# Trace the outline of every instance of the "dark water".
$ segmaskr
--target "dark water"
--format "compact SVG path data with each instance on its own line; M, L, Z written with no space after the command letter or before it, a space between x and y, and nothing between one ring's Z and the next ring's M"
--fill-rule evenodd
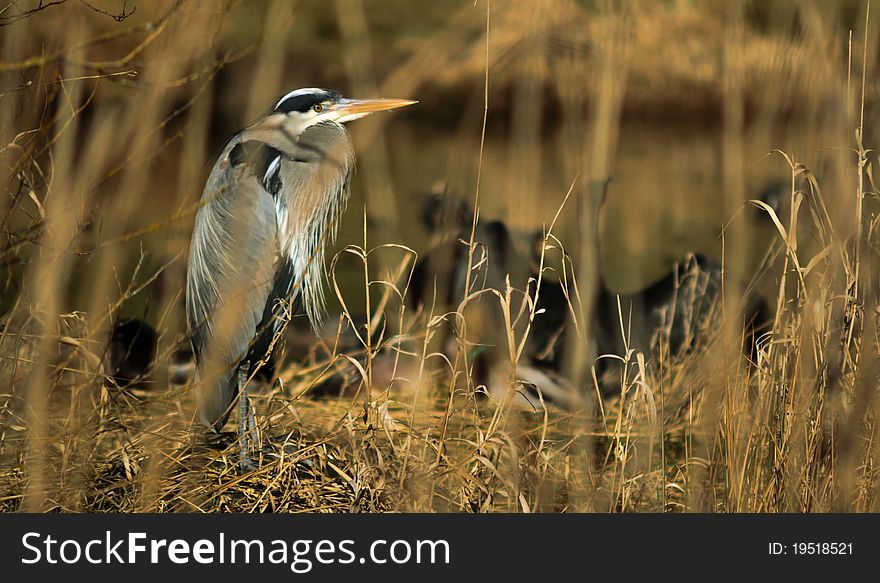
M735 216L749 224L748 258L740 268L745 276L776 235L770 222L751 206L725 207L722 174L722 135L718 128L626 124L622 129L612 179L601 217L601 249L604 276L609 288L622 293L638 290L667 273L671 265L692 251L720 260L722 254L721 229ZM387 129L388 159L399 222L397 230L381 229L371 234L378 243L394 237L422 252L427 240L417 221L419 200L438 180L448 182L450 191L473 201L479 155L479 132L422 133L411 127L389 124ZM501 219L514 229L540 231L555 215L578 171L564 160L570 153L561 135L546 136L530 152L538 161L530 168L525 166L508 134L488 135L484 150L481 186L481 215L485 220ZM809 127L791 127L765 131L746 132L743 142L744 172L741 184L747 198L755 198L769 185L790 180L790 170L783 158L770 152L777 148L795 152L800 144L811 143ZM378 171L367 163L362 164L353 200L339 239L356 243L362 241L363 186L369 173ZM557 230L560 240L576 254L576 202L572 197L564 207ZM822 150L798 152L807 158L822 156Z

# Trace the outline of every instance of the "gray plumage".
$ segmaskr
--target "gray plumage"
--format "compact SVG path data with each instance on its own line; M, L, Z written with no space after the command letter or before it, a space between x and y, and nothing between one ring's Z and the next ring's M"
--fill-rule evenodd
M331 91L310 88L290 92L279 100L271 113L231 138L213 167L204 190L193 233L187 271L186 315L197 365L196 390L199 423L216 432L225 424L237 395L244 398L245 379L268 354L285 323L300 303L315 326L324 311L324 251L334 238L339 217L346 204L354 161L354 149L343 123L377 111L414 103L401 100L348 100Z
M202 197L204 204L197 215L187 277L187 316L201 381L197 394L200 423L217 429L224 424L237 392L235 369L244 360L252 367L262 359L281 323L289 316L290 303L302 300L313 323L320 317L324 304L322 280L323 250L335 230L336 219L345 205L353 162L353 150L345 130L339 125L323 124L305 130L299 142L283 152L261 141L253 145L257 150L239 160L229 160L233 149L242 145L245 133L232 139L213 168ZM310 192L330 192L329 205L317 205L308 200ZM216 364L213 374L205 379L206 363ZM267 148L266 156L260 155L259 148ZM272 189L273 179L281 184Z

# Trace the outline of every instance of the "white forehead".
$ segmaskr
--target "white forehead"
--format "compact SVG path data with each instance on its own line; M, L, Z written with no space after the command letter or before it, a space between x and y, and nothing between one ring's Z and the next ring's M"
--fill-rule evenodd
M283 102L290 98L296 97L301 95L315 93L322 93L326 91L326 90L319 88L312 87L308 88L303 88L292 91L280 98L275 105L273 109L277 109Z

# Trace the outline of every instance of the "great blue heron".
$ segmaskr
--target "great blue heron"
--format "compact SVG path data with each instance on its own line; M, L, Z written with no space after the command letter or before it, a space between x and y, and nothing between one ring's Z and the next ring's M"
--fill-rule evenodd
M323 311L323 253L335 235L338 220L348 198L349 182L355 162L353 145L343 124L370 114L417 103L401 99L348 100L335 91L306 87L283 95L265 117L230 138L208 177L195 223L188 263L186 303L187 319L197 366L197 402L199 423L216 432L225 424L235 400L239 401L239 442L242 472L251 469L248 432L254 430L245 389L249 373L265 359L284 323L301 303L314 325Z

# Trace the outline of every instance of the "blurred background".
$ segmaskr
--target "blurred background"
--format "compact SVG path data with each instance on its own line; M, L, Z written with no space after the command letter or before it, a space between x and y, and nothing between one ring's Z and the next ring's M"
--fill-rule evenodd
M285 91L304 86L335 87L350 96L415 98L419 106L352 127L360 163L338 244L362 243L363 212L369 220L369 244L402 243L423 252L428 240L418 215L425 194L440 186L472 204L479 165L486 67L490 69L480 197L482 218L504 220L523 254L534 235L552 220L570 187L612 177L602 219L602 269L609 288L624 293L644 288L690 251L721 258L721 231L747 200L775 183L790 184L791 170L777 148L827 178L852 144L863 49L869 53L866 93L869 116L877 91L877 38L862 46L865 12L861 1L685 1L494 1L487 52L485 5L449 0L421 3L398 0L149 2L72 0L58 3L12 2L0 14L2 38L0 135L4 144L4 311L8 311L22 292L28 265L40 246L33 223L54 196L78 216L69 242L71 287L63 299L63 310L85 309L97 290L88 283L95 270L111 268L119 282L128 282L139 260L144 277L173 260L147 292L126 300L121 310L157 323L170 309L179 328L179 295L193 212L205 178L225 139L260 115ZM579 248L577 199L564 208L557 234L572 254ZM49 163L52 148L70 142L66 172L76 176L75 185ZM746 255L760 254L774 233L760 231ZM98 260L105 250L114 256L105 264Z

